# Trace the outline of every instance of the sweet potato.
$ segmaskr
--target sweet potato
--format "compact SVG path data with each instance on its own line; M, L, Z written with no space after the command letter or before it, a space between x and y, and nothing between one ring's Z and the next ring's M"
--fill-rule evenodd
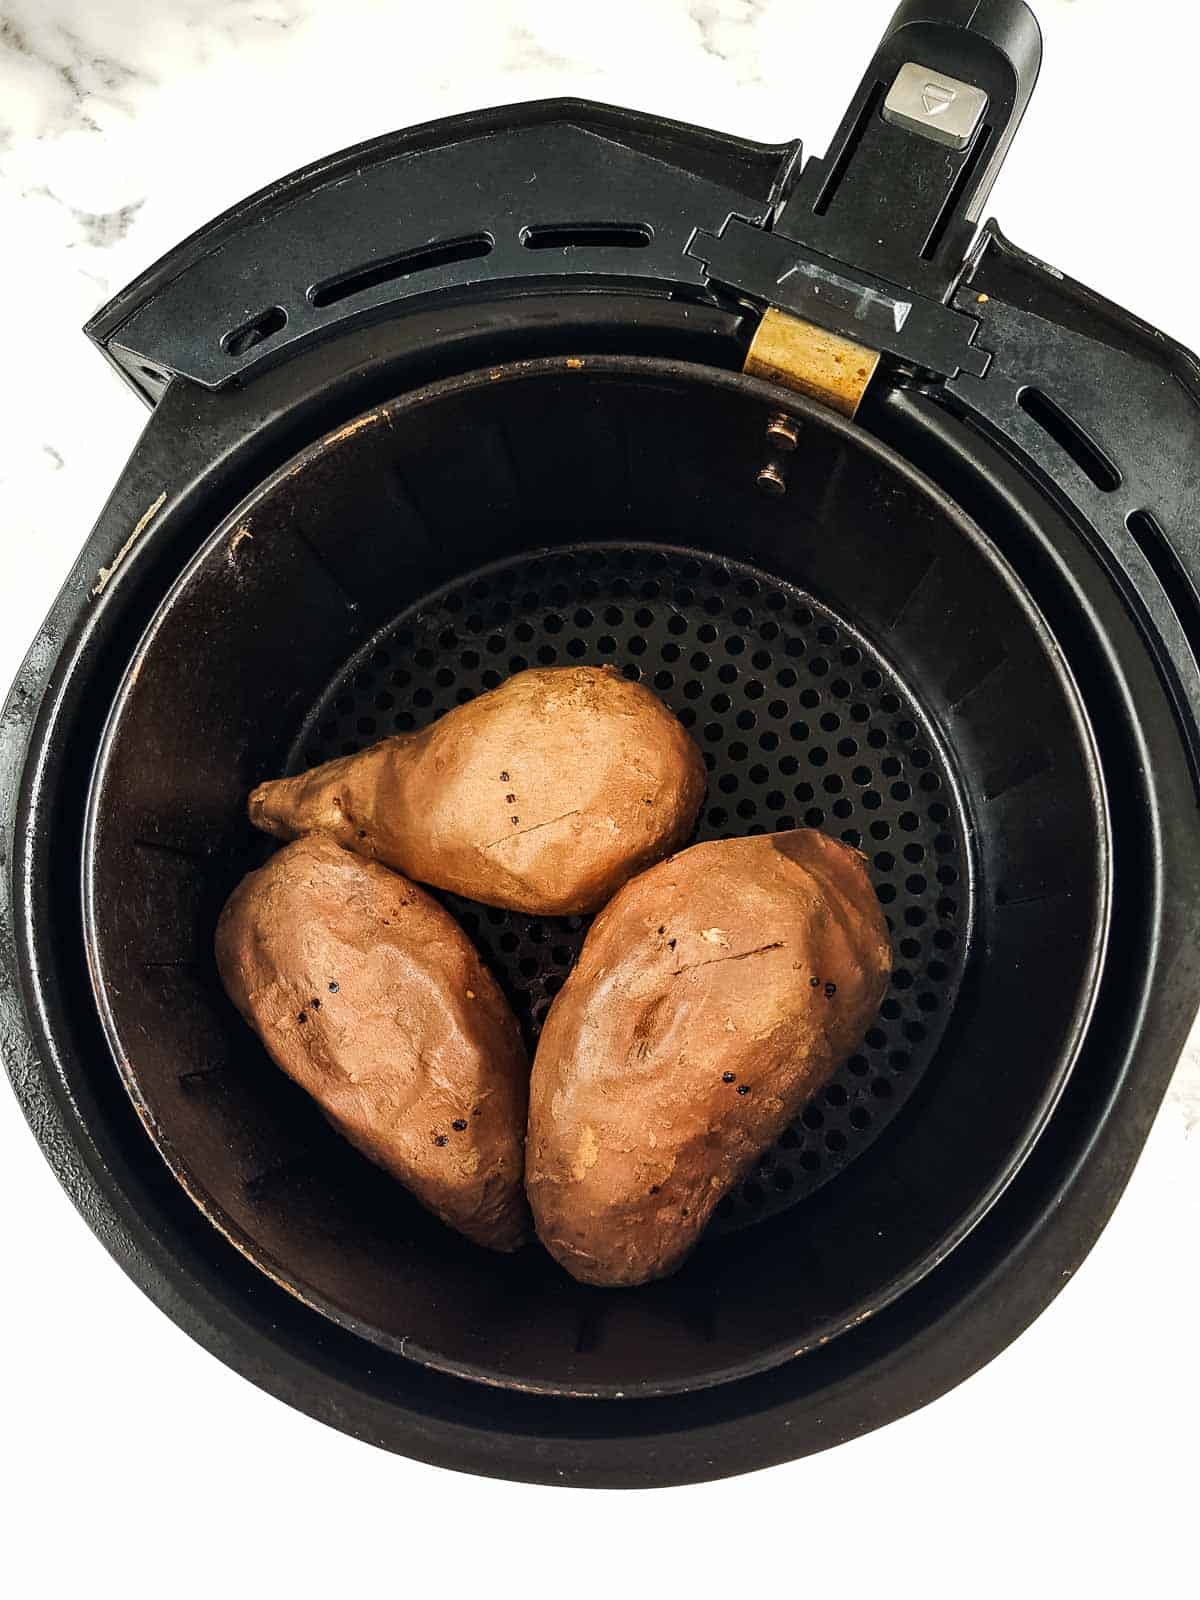
M884 998L891 961L886 924L859 852L812 830L697 844L628 882L594 922L576 966L550 1009L533 1064L525 1179L538 1236L571 1275L592 1284L633 1285L671 1273L695 1245L716 1205L860 1041Z
M362 860L326 837L312 836L285 847L240 883L223 909L216 935L216 957L225 988L276 1064L315 1098L328 1120L350 1143L400 1181L432 1212L479 1244L503 1251L516 1250L527 1234L527 1214L521 1184L528 1064L515 1019L498 988L454 919L423 890L378 864Z
M632 875L680 847L690 833L706 786L703 758L678 721L653 694L608 668L527 669L415 734L397 736L299 775L262 784L250 795L249 815L255 826L285 840L318 831L417 880L496 906L537 914L565 915L596 910Z

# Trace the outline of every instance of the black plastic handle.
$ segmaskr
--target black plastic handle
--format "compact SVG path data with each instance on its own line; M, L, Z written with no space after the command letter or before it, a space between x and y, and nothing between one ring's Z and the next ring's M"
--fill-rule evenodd
M775 230L827 255L909 289L944 300L956 281L981 210L1030 98L1041 62L1041 32L1025 0L906 0L896 12L825 157L809 159L775 218ZM982 91L987 101L963 149L947 143L936 115L947 107L944 79L958 80L960 102L966 89ZM928 118L924 127L890 119L888 100L906 66L920 93L925 86Z

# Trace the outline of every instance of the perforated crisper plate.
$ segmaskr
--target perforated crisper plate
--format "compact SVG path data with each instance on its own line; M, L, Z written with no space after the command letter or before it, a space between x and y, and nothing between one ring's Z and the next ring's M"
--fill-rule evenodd
M813 598L747 565L658 545L589 545L513 558L456 581L399 615L359 652L312 710L290 754L290 773L427 723L530 665L609 664L651 687L678 716L702 748L710 778L695 841L803 827L819 827L864 851L893 935L896 963L888 996L863 1045L810 1102L738 1190L723 1199L712 1228L729 1232L791 1206L845 1168L899 1112L934 1056L956 998L971 925L971 874L965 811L943 747L910 693L867 641ZM470 934L512 1003L531 1045L583 942L589 918L532 918L441 893L440 898Z

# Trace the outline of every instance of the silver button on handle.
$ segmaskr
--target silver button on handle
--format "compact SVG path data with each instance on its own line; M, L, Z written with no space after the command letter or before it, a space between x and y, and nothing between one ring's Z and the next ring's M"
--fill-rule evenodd
M989 102L987 94L975 86L909 61L901 67L884 102L882 114L886 121L959 151L967 148Z

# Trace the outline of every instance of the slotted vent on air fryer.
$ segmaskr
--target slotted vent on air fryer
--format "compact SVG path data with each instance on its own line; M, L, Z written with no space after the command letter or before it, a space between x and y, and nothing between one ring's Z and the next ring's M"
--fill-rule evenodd
M892 932L896 966L884 1006L863 1043L719 1209L713 1227L727 1231L787 1208L834 1176L870 1143L902 1107L936 1053L961 978L971 922L971 878L966 815L941 744L910 694L863 638L809 596L745 565L656 546L591 545L514 558L449 585L400 615L362 649L311 712L292 751L287 770L295 771L428 723L526 667L608 663L653 689L679 717L703 750L709 786L694 841L817 826L864 851ZM516 1011L531 1045L583 942L589 918L534 918L440 894L493 969Z

